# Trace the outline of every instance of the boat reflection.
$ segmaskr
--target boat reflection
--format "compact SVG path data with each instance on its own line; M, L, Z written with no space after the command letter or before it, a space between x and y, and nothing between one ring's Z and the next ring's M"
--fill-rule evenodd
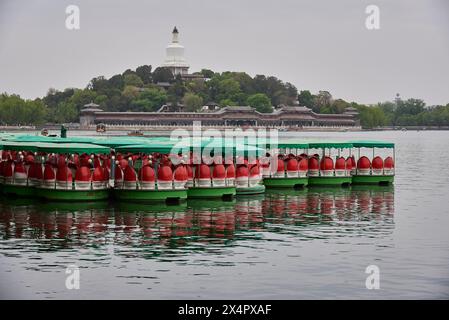
M183 248L202 247L206 244L219 244L230 245L234 242L243 239L256 239L262 235L269 238L269 232L291 234L306 240L322 237L340 236L349 230L364 232L365 223L382 223L383 231L394 228L394 187L357 186L350 189L337 188L333 189L289 190L268 189L263 195L239 197L231 201L190 200L176 205L165 205L99 202L89 203L39 203L32 200L13 200L4 198L0 200L0 235L4 238L47 240L39 245L40 250L111 244L143 249L145 256L153 256L147 253L155 248ZM333 226L332 232L324 231L324 227Z

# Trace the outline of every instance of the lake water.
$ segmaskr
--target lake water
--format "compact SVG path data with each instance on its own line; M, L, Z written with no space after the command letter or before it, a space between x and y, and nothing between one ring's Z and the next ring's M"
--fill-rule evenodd
M177 206L128 204L121 203L67 204L42 203L31 200L1 198L0 203L0 298L62 299L109 298L164 299L174 298L191 299L328 299L361 298L384 299L449 298L449 165L449 132L409 132L306 133L285 134L289 136L330 139L385 139L396 143L396 175L394 187L369 187L268 191L264 195L239 197L232 201L190 201ZM364 270L370 265L378 266L380 273L380 290L367 290L365 283L368 274ZM76 265L80 271L80 290L67 290L66 285L66 267Z

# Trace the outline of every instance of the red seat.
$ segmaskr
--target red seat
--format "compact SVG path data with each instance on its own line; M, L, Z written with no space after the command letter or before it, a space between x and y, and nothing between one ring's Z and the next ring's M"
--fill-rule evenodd
M155 187L155 179L156 181L154 169L149 165L145 165L139 170L139 174L140 188L143 189L154 189Z
M179 165L175 170L173 175L174 177L174 188L177 189L184 189L186 186L188 179L188 173L186 167L183 165Z
M334 173L334 161L328 156L326 156L321 160L320 165L320 171L322 176L332 176Z
M384 163L384 174L387 175L394 175L394 170L395 166L393 158L389 156L390 157L385 158Z
M262 177L261 176L260 167L258 164L254 164L256 165L251 166L249 173L249 186L252 187L256 186L260 182Z
M51 188L51 189L55 188L56 176L55 171L52 165L48 163L46 165L45 163L43 175L42 187L47 188Z
M226 180L225 182L226 176L226 169L224 165L220 163L213 166L212 183L213 186L225 186L226 184Z
M234 164L229 164L226 168L226 182L228 186L233 186L235 183L235 168Z
M292 158L287 161L287 177L297 177L298 175L298 162L296 158Z
M308 172L309 176L318 176L319 174L319 165L318 158L316 157L312 157L308 159Z
M123 173L123 187L124 189L135 190L137 187L137 175L133 167L132 167L128 165L124 168Z
M344 157L338 157L335 163L335 175L338 176L344 176L349 175L349 172L347 172L347 165L346 161Z
M56 173L56 188L59 189L72 189L72 173L70 169L66 166L65 161L62 165L58 166Z
M359 158L357 162L357 174L360 175L370 175L371 163L369 159L365 156L363 156Z
M158 175L157 179L158 189L172 189L173 175L172 168L168 165L161 165L158 170Z
M236 186L239 187L247 187L248 185L249 179L248 181L249 175L249 171L247 166L245 165L239 165L237 166L236 175Z

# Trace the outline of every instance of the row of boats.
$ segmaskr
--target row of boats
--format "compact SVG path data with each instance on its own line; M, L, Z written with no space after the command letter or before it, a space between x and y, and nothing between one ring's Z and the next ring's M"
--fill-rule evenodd
M264 194L265 188L291 188L321 186L347 186L353 184L392 184L395 178L394 143L378 141L352 141L334 142L285 140L272 144L268 143L252 145L247 141L204 138L175 141L162 137L77 137L63 138L26 135L2 135L0 142L1 155L0 170L0 189L3 194L24 197L36 197L50 200L81 201L101 200L111 197L125 201L158 201L192 199L231 198L236 195Z

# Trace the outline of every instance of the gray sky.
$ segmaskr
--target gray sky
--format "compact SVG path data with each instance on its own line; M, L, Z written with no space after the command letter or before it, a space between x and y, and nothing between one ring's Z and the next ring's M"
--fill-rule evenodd
M99 0L0 0L0 92L17 93L28 99L45 95L50 86L60 90L69 87L85 87L91 78L100 75L108 77L143 64L151 64L153 69L162 63L173 26L177 26L180 32L180 42L186 47L186 57L191 66L191 73L207 67L216 71L244 71L253 76L257 74L274 75L297 86L298 90L307 89L312 91L327 90L336 98L363 103L372 103L393 99L397 91L404 97L422 98L429 104L449 104L449 0L341 0L337 1L307 0L153 0L139 1ZM70 3L80 7L80 30L70 31L65 28L66 8ZM365 28L366 8L370 3L380 7L380 30L369 30Z

